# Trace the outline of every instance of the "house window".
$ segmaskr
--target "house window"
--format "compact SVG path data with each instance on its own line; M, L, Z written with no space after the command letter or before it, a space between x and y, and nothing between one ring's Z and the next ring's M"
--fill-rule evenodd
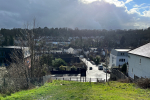
M125 63L125 58L124 61Z
M140 60L140 65L141 63L141 58Z
M121 59L119 59L119 62L121 62Z
M124 53L121 53L121 55L124 55Z

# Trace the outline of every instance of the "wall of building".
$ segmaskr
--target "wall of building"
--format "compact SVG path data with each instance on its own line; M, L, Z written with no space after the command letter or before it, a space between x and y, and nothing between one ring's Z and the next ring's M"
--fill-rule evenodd
M126 63L128 62L128 57L126 56L117 56L116 61L116 66L122 65L121 66ZM118 60L122 59L126 60L122 62Z
M111 54L110 53L109 65L112 66L116 66L116 56Z
M143 78L147 77L145 78L150 78L150 59L148 58L143 57L135 55L129 54L127 55L129 55L128 60L129 67L128 68L128 73L130 77L134 79L134 75L138 76L139 78L143 77ZM141 58L141 62L140 60Z
M128 62L128 57L126 56L117 56L110 54L110 64L109 62L110 66L117 66L121 65L122 67L123 64ZM119 61L119 59L125 59L125 61L122 61L124 62Z

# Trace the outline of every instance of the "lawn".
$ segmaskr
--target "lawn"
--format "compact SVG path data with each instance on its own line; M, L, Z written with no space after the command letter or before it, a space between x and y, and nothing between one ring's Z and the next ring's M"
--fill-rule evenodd
M113 81L108 83L95 83L83 82L65 81L57 80L53 80L53 82L51 83L47 83L43 86L39 87L37 87L34 89L30 90L26 90L15 93L10 96L2 97L1 95L1 100L41 100L150 100L150 90L148 89L142 89L138 88L135 84L129 83L122 83Z

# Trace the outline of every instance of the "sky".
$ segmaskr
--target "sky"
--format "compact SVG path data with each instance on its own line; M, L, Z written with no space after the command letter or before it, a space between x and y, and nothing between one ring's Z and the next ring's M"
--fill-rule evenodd
M25 28L25 25L29 24L31 28L33 25L33 19L36 19L36 27L60 28L64 28L65 27L75 29L73 28L86 29L108 29L106 30L114 29L112 30L119 29L145 29L149 27L150 27L150 0L0 0L0 28L12 29L13 28Z

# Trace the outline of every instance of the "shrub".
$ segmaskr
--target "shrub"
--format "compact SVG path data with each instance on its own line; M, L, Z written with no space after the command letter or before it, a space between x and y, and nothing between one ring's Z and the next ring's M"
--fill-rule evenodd
M126 83L130 83L130 80L128 79L120 79L116 81L119 81L117 82Z
M64 71L66 70L66 66L61 65L59 68L59 70Z
M73 65L71 68L74 72L77 68Z
M124 73L126 73L127 69L127 65L125 64L123 64L121 71Z
M137 83L136 81L137 86L139 86L141 88L150 88L150 78L144 78L146 79L142 78L140 79L138 79Z

